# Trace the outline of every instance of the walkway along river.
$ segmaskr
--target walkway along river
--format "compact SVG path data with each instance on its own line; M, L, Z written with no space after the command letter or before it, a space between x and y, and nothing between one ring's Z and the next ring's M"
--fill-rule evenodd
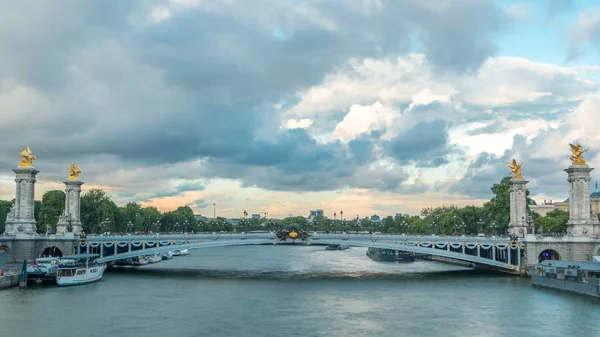
M138 271L108 272L100 283L66 288L31 287L24 291L11 289L0 292L0 336L74 336L84 334L91 337L126 336L401 336L596 336L600 328L600 301L586 297L531 287L529 279L490 273L474 272L461 267L429 261L420 261L404 264L371 261L366 255L366 249L356 248L340 251L326 251L323 247L249 246L196 250L190 255L142 267Z

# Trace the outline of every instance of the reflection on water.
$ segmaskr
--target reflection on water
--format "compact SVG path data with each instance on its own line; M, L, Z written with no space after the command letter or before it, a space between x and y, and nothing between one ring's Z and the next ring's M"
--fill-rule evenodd
M30 288L25 291L9 290L0 292L0 328L5 336L37 335L54 336L148 336L387 336L554 336L558 335L593 336L600 330L600 303L585 297L532 288L528 279L471 271L461 267L427 261L403 264L375 262L365 256L365 249L354 248L342 251L325 251L323 247L236 247L196 250L190 255L143 267L136 271L123 270L106 274L103 281L95 284L68 288Z

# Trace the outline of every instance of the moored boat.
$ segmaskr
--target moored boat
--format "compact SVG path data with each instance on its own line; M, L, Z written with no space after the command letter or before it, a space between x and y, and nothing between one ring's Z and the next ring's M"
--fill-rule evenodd
M182 249L184 250L180 250L180 256L185 256L190 254L188 249Z
M148 255L148 262L151 263L156 263L162 261L162 256L159 254Z
M168 251L162 254L162 259L164 260L168 260L173 258L174 254L172 251Z
M30 283L42 284L43 283L56 283L56 278L57 268L59 263L60 257L44 257L34 260L27 268L27 281Z
M327 245L326 248L326 250L345 250L351 248L347 245Z
M105 263L99 263L95 261L101 255L95 254L75 254L77 255L63 256L57 268L56 280L57 286L66 286L86 284L101 280L106 267Z

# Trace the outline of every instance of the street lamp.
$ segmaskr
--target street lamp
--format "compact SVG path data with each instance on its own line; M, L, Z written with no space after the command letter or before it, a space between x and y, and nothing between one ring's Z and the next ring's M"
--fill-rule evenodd
M478 233L483 233L483 231L482 227L484 222L483 222L482 218L479 218L478 222L476 223L478 223L479 231Z
M216 218L216 203L213 203L213 218L217 219Z
M532 224L535 222L531 216L527 215L524 217L522 217L522 219L524 222L524 224L527 224L527 234L533 234Z
M492 222L491 226L492 234L492 235L496 235L496 226L495 222Z
M127 228L127 232L130 233L131 233L134 226L132 222L130 221L132 220L129 220L126 226Z

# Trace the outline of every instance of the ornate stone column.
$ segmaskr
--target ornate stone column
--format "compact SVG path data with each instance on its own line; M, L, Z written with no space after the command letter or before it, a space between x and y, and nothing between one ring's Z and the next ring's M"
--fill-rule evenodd
M80 218L80 201L81 187L84 183L77 176L82 172L73 163L70 168L70 175L68 179L64 181L66 198L65 201L65 208L63 214L61 215L57 224L57 233L63 233L72 232L76 235L80 234L82 230L82 224Z
M590 173L593 169L586 164L581 165L572 165L564 171L568 172L569 192L569 220L567 223L567 233L574 236L589 236L600 233L600 224L596 215L591 213L591 209L589 185L591 180Z
M35 219L35 189L36 175L40 172L33 167L33 162L36 158L31 151L26 145L18 156L24 158L17 168L13 169L16 175L15 181L16 183L16 191L15 202L6 218L5 227L5 234L11 235L22 234L35 234L37 229L37 222Z
M523 238L526 233L526 225L525 220L527 217L527 190L526 185L528 181L521 178L513 178L509 181L510 189L510 213L509 233Z

